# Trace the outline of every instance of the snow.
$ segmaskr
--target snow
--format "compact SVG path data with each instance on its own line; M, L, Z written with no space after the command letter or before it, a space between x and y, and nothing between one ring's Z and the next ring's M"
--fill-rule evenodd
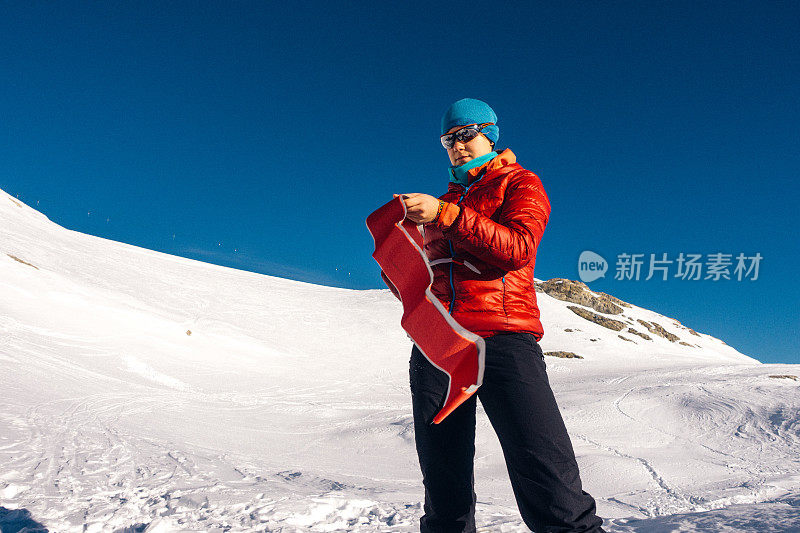
M0 529L30 520L54 531L412 531L418 528L423 492L414 444L408 380L409 340L399 326L401 307L388 290L352 291L259 275L172 256L66 230L0 190L0 498ZM545 328L542 348L578 352L584 359L545 358L551 382L573 442L585 489L595 497L607 531L800 531L800 382L770 375L800 375L800 365L762 364L707 334L693 335L675 320L635 306L612 318L631 321L653 341L627 334L634 342L574 314L563 301L537 293ZM479 406L476 461L477 520L482 531L527 531L516 509L498 441ZM683 346L647 332L636 320L654 321L694 346Z

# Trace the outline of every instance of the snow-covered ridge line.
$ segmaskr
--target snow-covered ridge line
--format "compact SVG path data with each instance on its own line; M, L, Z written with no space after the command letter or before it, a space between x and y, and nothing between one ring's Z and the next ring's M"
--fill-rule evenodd
M199 269L208 270L207 277L211 281L218 273L231 280L246 278L252 282L254 291L295 289L310 293L317 291L344 295L362 292L267 276L171 255L76 232L62 228L34 209L0 190L9 199L7 204L0 203L0 222L9 227L20 224L28 226L28 239L20 239L10 235L4 236L4 247L8 257L51 272L67 272L88 285L98 285L107 291L124 293L126 297L144 301L140 305L152 307L163 300L162 296L183 285L179 280L187 273ZM673 354L683 360L698 359L705 362L718 358L722 362L752 363L757 361L742 354L715 338L686 328L673 319L628 303L623 317L609 315L610 320L625 318L625 330L613 331L594 324L583 315L576 315L575 306L586 307L580 301L550 297L540 292L538 298L546 331L543 345L548 352L563 351L576 353L587 360L613 353L619 361L643 361L652 351ZM537 287L562 283L573 288L583 286L584 292L599 298L603 294L592 291L580 282L556 279L545 282L537 279ZM81 263L90 250L97 268L107 272L110 276L89 276ZM164 290L157 298L148 298L141 285L150 283L161 285ZM655 324L680 340L666 343L648 324ZM56 251L50 246L38 247L33 244L37 241L60 245ZM124 278L128 282L109 284L105 281L110 277ZM153 267L144 272L136 266L150 262ZM596 314L598 310L587 308L588 313Z

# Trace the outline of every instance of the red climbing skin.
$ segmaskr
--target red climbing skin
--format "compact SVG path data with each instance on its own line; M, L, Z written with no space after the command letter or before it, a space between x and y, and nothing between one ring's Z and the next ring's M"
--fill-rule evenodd
M401 325L428 360L435 366L447 374L449 383L443 406L433 419L433 423L438 424L462 403L476 392L482 381L484 369L484 339L467 330L457 323L430 290L434 276L422 247L424 240L416 224L406 219L406 209L402 198L395 198L367 217L367 226L375 242L375 251L372 255L381 267L384 279L403 305Z

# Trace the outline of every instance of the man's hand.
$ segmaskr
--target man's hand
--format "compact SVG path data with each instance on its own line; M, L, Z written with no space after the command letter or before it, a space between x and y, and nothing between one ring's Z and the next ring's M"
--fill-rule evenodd
M407 209L406 218L418 224L425 224L433 221L436 217L439 206L439 199L430 195L420 193L402 194L401 195L395 194L394 197L402 196Z

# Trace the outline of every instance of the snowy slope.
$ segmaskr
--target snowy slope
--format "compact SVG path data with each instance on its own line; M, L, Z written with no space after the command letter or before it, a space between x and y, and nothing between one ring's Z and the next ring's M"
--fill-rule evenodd
M421 512L422 486L414 448L407 366L411 345L399 326L400 306L387 290L351 291L264 276L175 257L66 230L0 190L0 389L0 526L19 520L21 508L52 531L196 531L232 528L236 531L414 531ZM613 519L608 531L666 531L665 524L681 524L681 530L700 530L712 521L731 523L740 516L756 517L753 531L800 529L800 414L800 381L770 375L800 375L800 365L763 365L710 336L692 333L675 320L632 305L617 317L647 333L637 320L657 323L691 347L652 334L650 340L607 329L575 314L568 303L541 292L537 294L545 327L542 349L575 352L584 359L547 358L548 373L575 447L585 488L597 499L600 516ZM476 461L479 523L488 531L526 531L516 511L500 449L486 417L480 413Z

